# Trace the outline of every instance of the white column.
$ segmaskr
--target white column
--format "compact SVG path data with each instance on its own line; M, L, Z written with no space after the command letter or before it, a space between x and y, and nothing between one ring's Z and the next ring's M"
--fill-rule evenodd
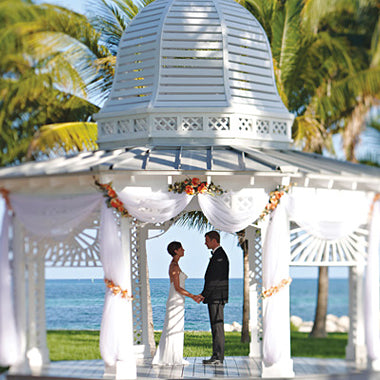
M151 314L151 310L149 310L149 305L151 307L148 302L150 298L149 273L147 259L146 242L148 238L148 228L144 227L138 227L138 231L139 237L138 241L139 247L139 272L141 284L141 303L142 325L142 346L144 347L143 358L151 358L155 349L154 338L153 334L153 342L151 341L151 337L153 333L153 325L150 325L149 320L149 314Z
M113 368L107 367L105 369L104 377L112 376L116 379L137 379L136 358L134 354L133 329L133 312L132 301L126 301L128 304L127 312L125 316L125 321L126 327L132 332L125 338L129 340L125 343L129 348L130 355L128 355L122 360L118 360ZM126 262L129 268L126 268L126 273L130 273L126 282L126 287L129 291L129 294L132 294L131 271L131 235L130 231L131 225L131 218L122 217L120 221L121 239L122 252L127 258Z
M36 311L37 333L37 347L41 355L43 364L50 363L49 352L47 345L46 318L45 301L45 253L44 249L43 244L39 243L37 246L36 269L37 277L36 281L37 295Z
M252 357L262 359L262 306L261 291L262 287L261 252L261 239L257 239L256 233L260 233L260 230L250 226L246 230L246 237L248 241L249 259L249 286L250 308L250 323L249 321L251 335L249 356Z
M44 254L39 252L40 246L35 242L28 238L27 250L28 286L28 333L27 356L30 367L34 375L37 375L42 368L43 365L49 362L49 353L47 348L46 335L45 312L45 288Z
M12 248L13 256L12 267L14 288L15 310L16 323L19 339L19 344L21 355L21 361L12 366L10 373L25 370L29 368L26 355L27 341L27 312L26 305L27 307L26 286L26 266L25 259L24 236L24 229L17 218L13 216L12 243Z
M362 369L366 367L367 363L367 352L365 344L364 315L364 307L363 303L364 299L363 283L364 271L364 265L358 262L358 266L350 267L349 274L349 297L350 301L349 308L350 325L348 343L346 347L346 359L355 362L357 368Z

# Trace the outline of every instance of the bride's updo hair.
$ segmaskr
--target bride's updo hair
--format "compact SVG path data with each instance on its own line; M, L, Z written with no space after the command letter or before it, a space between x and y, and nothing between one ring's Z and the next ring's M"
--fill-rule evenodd
M182 245L181 243L177 241L174 241L170 243L169 244L167 247L168 252L173 258L176 255L175 250L177 250L182 247Z

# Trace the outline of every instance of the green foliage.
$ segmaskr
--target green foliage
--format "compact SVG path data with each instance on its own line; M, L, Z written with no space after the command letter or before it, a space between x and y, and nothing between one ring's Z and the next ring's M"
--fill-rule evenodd
M84 331L68 330L54 330L47 333L48 346L50 353L50 358L52 361L71 360L92 360L101 358L99 348L99 331L83 330ZM309 338L308 333L291 332L291 355L297 357L345 358L345 349L348 337L346 333L330 333L327 338ZM210 332L185 332L184 341L184 357L204 357L211 356L212 352L212 341ZM240 343L240 332L226 332L225 352L226 356L247 356L249 353L249 343ZM161 333L156 331L155 336L156 345L158 344Z

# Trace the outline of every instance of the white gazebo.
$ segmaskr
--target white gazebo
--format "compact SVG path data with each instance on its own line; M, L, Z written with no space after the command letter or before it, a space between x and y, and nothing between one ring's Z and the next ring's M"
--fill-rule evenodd
M4 216L1 239L0 292L0 365L11 365L11 371L16 372L26 366L37 368L49 361L46 337L44 294L46 266L103 267L107 286L100 338L101 353L105 364L105 374L120 379L136 378L136 358L149 358L154 349L153 328L149 323L149 285L145 243L150 229L167 229L179 214L191 210L201 210L216 229L234 233L246 228L249 241L250 271L251 333L250 356L262 360L262 377L293 377L294 373L290 350L289 295L289 265L310 266L346 266L350 268L350 328L347 358L361 366L366 362L374 369L380 369L378 263L380 204L376 195L380 190L380 170L298 151L291 147L291 129L293 118L280 99L275 84L270 46L263 28L247 10L232 0L156 0L140 12L127 28L120 42L115 79L109 99L97 116L100 150L39 162L31 162L0 170L0 188L10 210ZM188 187L188 193L176 191L189 179L198 179L204 185Z

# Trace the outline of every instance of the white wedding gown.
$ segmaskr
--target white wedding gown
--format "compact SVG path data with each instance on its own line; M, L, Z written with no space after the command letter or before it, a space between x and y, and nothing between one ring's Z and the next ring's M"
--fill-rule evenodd
M183 357L184 331L184 315L185 297L176 291L172 282L171 281L168 299L166 305L166 313L162 333L159 344L152 362L152 364L159 365L178 365L189 364ZM179 275L179 283L181 288L184 288L187 275L181 271Z

